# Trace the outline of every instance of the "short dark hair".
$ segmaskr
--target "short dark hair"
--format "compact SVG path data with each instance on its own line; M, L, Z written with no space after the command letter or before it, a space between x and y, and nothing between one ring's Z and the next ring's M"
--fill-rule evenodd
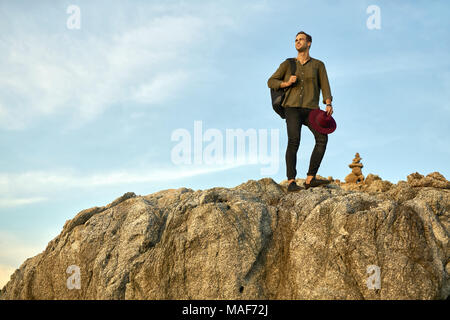
M296 38L299 34L303 34L307 37L306 38L307 41L312 43L312 37L308 34L303 31L301 31L297 33Z

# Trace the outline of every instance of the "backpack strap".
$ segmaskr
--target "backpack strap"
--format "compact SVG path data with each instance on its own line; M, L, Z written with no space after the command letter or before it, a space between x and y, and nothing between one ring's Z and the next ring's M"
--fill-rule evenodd
M291 75L295 75L296 69L296 58L288 58L287 61L288 59L290 63L290 67Z

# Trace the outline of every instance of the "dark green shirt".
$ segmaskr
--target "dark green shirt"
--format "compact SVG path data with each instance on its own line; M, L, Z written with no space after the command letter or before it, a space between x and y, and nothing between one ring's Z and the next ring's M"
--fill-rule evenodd
M319 108L319 100L320 90L322 90L323 103L325 104L327 99L332 99L330 87L325 66L322 61L310 57L310 59L303 66L296 58L296 70L297 82L287 88L285 98L282 103L282 106L287 107L301 107L313 109ZM289 60L285 60L268 80L268 88L279 89L282 82L287 82L291 76Z

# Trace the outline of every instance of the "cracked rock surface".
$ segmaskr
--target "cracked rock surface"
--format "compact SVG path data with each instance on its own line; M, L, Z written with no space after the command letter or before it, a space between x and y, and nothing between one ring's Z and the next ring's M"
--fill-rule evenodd
M23 263L0 293L0 299L446 299L450 292L449 234L450 184L442 175L436 172L425 177L417 173L396 184L381 180L378 176L369 180L372 186L354 188L337 183L292 193L286 193L286 182L278 183L271 179L251 180L233 188L218 187L206 190L170 189L143 196L129 192L106 206L83 210L65 224L61 233L49 243L45 251ZM72 265L78 266L80 271L80 289L69 289L67 268ZM373 265L379 269L379 286L374 285L377 274L373 272Z

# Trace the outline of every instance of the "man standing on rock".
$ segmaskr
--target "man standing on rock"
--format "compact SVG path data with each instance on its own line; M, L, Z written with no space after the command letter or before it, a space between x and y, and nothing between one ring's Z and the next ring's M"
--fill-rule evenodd
M311 111L319 108L319 98L320 90L322 90L323 103L326 104L326 116L331 116L333 112L331 91L324 63L321 61L310 57L309 53L313 37L302 31L296 35L295 42L295 47L298 52L296 60L296 70L295 75L291 75L290 66L290 62L287 60L283 62L272 76L268 79L268 87L273 89L288 88L286 92L282 105L285 109L288 139L288 143L285 157L286 161L286 169L288 181L288 191L297 191L301 189L295 182L297 171L296 172L297 153L300 142L300 136L302 124L306 125L314 135L315 139L315 146L311 155L309 168L304 185L306 189L329 183L329 180L320 180L315 177L325 152L328 139L327 135L316 130L310 124L309 116Z

